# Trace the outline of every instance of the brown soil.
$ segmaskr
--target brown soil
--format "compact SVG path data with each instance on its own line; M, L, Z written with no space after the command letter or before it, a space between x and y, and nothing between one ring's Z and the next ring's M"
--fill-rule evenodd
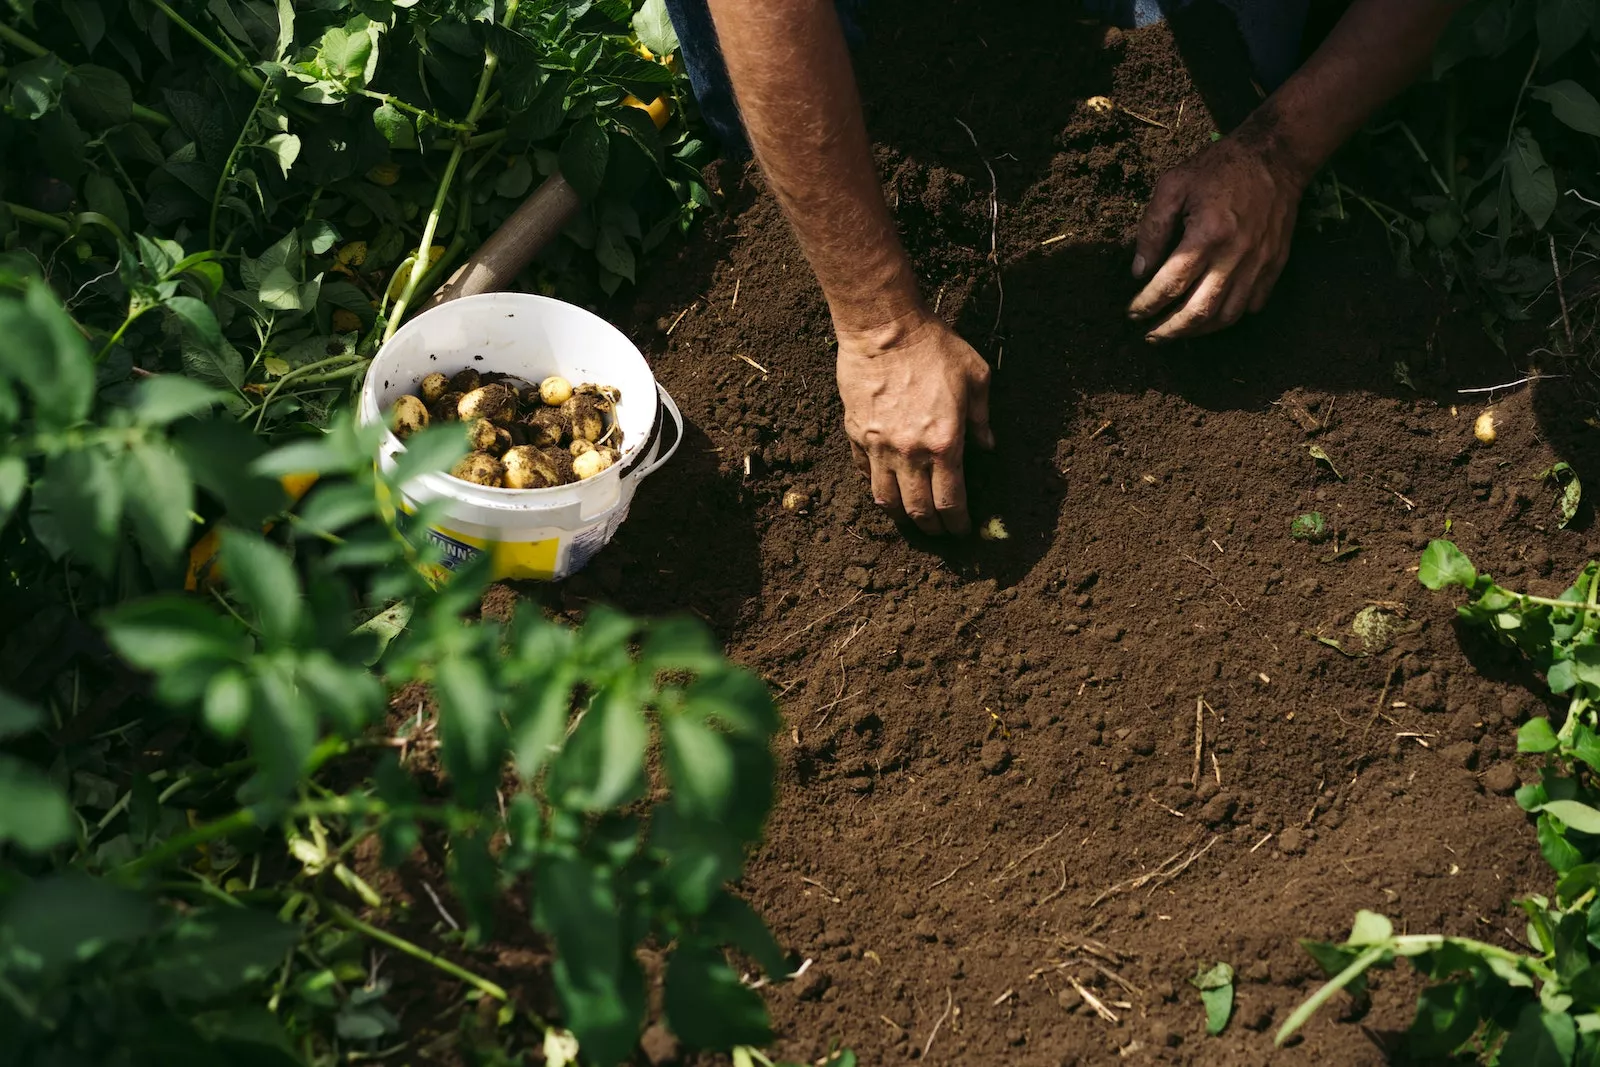
M1010 539L945 544L903 534L874 510L840 435L826 309L781 216L754 172L725 171L730 213L648 278L631 316L636 337L691 424L678 458L643 488L617 541L559 594L574 609L600 598L646 614L691 610L716 626L734 657L769 678L784 707L782 796L744 888L808 972L770 995L782 1053L809 1062L840 1040L873 1065L914 1057L959 1064L1361 1064L1382 1062L1381 1035L1408 1023L1416 987L1401 972L1378 980L1373 1011L1355 1026L1334 1003L1290 1050L1274 1053L1271 1031L1312 988L1316 972L1295 938L1341 938L1358 907L1383 911L1404 927L1516 943L1512 897L1549 886L1525 817L1484 779L1513 759L1515 725L1537 706L1539 687L1512 659L1450 623L1451 597L1426 593L1414 580L1419 549L1446 530L1481 566L1538 592L1556 592L1581 563L1585 534L1554 529L1549 495L1533 478L1559 456L1600 475L1578 413L1547 391L1504 399L1499 442L1486 449L1470 433L1480 398L1455 393L1522 375L1440 292L1397 278L1378 234L1349 225L1302 234L1269 311L1216 338L1152 350L1124 317L1132 236L1156 177L1207 142L1214 125L1165 28L1123 34L1064 19L1057 4L950 2L934 17L909 0L873 4L874 51L862 60L861 82L892 203L931 299L993 361L996 453L969 461L976 517L1001 516ZM1353 659L1314 639L1320 633L1359 651L1350 620L1371 601L1398 602L1417 626L1385 651ZM1207 1039L1191 975L1221 959L1239 971L1237 1015L1225 1036ZM1292 518L1320 510L1338 539L1314 546L1288 536ZM988 157L999 185L999 277L990 263ZM1109 1005L1114 1024L1086 1008L1073 980ZM1126 110L1094 115L1081 102L1100 93ZM779 505L791 487L813 495L803 513ZM1196 704L1202 701L1203 754L1195 787ZM1307 453L1314 442L1337 464L1338 476Z

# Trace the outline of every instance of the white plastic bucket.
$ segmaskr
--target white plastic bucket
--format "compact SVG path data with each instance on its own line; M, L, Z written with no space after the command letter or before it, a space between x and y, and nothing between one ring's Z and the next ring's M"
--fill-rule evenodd
M638 483L672 457L682 439L682 418L674 401L656 382L641 352L611 324L580 307L539 295L495 292L442 303L408 323L383 345L371 364L360 396L359 417L363 423L381 422L400 395L417 392L423 377L436 371L449 375L468 367L509 374L536 383L549 375L618 387L622 397L615 410L624 440L620 461L594 477L568 485L530 491L473 485L440 472L420 476L402 487L402 508L410 514L419 503L446 500L445 516L425 531L445 552L444 565L451 570L482 553L490 553L494 578L561 579L581 569L614 534L626 517ZM405 447L392 433L385 433L378 458L385 471Z

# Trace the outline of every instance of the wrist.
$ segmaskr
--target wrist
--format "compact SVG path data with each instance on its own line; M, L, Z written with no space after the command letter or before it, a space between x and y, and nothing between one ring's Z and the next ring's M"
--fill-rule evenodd
M1270 100L1255 110L1238 128L1233 135L1241 144L1257 154L1274 173L1287 181L1298 191L1304 191L1333 150L1314 135L1319 125L1313 121L1294 121Z
M934 326L943 326L943 322L935 317L927 306L917 299L888 317L843 321L835 314L834 325L841 352L867 358L875 358L904 349Z

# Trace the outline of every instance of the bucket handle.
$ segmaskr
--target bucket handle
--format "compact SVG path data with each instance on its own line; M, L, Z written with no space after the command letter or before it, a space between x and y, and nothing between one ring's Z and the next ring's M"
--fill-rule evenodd
M636 454L631 466L625 468L620 475L625 478L635 475L639 480L647 477L671 459L683 441L684 425L680 409L665 388L657 383L659 403L658 415L663 414L670 418L674 429L673 439L668 447L650 463L643 463L644 457L649 454L654 442L648 441ZM665 420L658 417L652 432L652 437L658 437Z

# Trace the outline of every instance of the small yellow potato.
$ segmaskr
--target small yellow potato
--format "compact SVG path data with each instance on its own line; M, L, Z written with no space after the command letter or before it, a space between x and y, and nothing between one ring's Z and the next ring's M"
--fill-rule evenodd
M468 433L469 446L475 451L487 453L494 456L501 456L512 446L511 437L508 431L497 426L486 419L477 419L470 427Z
M582 439L597 443L605 433L605 420L593 396L578 394L570 397L561 407L561 413L565 421L568 435L574 439Z
M562 484L562 472L546 453L533 446L519 446L511 449L504 456L504 487L515 489L537 489Z
M449 391L449 380L443 373L432 373L423 378L419 388L419 395L424 402L430 404L435 403Z
M573 458L573 471L579 480L591 478L603 472L614 464L616 454L612 449L597 448L592 451L584 453Z
M480 485L497 487L501 485L506 469L500 460L483 452L472 452L458 462L451 472L453 476L467 482Z
M392 409L390 422L391 428L398 438L405 439L429 425L429 412L421 400L411 395L403 395L397 400Z
M1497 437L1496 420L1496 412L1492 407L1480 413L1477 417L1474 424L1474 434L1477 440L1486 445L1493 444Z
M465 393L458 405L459 417L464 420L488 419L493 420L508 418L515 413L516 395L510 388L499 384L489 384Z
M459 372L450 378L448 382L450 391L466 393L476 389L482 384L480 373L475 369L469 367Z
M566 423L558 409L547 407L542 407L535 410L529 419L524 423L529 444L539 447L548 447L560 445L566 436Z
M542 402L550 407L559 407L564 404L572 397L574 390L571 382L564 377L557 375L545 378L539 385L539 395Z

